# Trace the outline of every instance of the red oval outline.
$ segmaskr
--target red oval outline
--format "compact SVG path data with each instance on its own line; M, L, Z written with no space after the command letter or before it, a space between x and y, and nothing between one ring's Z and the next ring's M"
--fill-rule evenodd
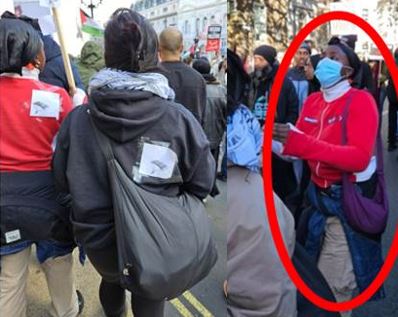
M314 304L323 309L330 311L342 311L351 310L365 303L380 287L384 282L391 271L398 255L398 225L396 228L393 241L384 263L380 271L372 283L360 294L354 298L345 302L335 303L324 299L311 290L301 278L294 267L284 244L277 218L273 196L272 179L269 175L269 171L271 171L271 146L273 125L278 97L279 97L282 83L290 63L299 46L314 29L323 24L332 20L343 20L348 21L356 25L362 29L369 35L380 51L392 76L396 91L398 91L398 68L391 53L381 37L373 27L369 23L358 16L349 12L341 11L333 11L321 15L315 18L306 25L303 28L296 36L287 50L278 70L275 79L270 97L269 108L264 131L263 156L264 160L263 169L263 177L265 200L271 232L275 244L280 258L288 274L295 285L304 296Z

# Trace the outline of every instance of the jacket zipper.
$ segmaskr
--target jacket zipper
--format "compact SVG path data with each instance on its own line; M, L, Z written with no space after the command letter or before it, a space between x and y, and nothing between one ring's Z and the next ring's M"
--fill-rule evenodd
M324 121L324 115L326 111L330 105L330 103L327 103L327 104L321 115L321 124L320 129L319 131L316 139L319 140L322 133ZM318 177L319 177L319 174L320 162L319 160L316 166L315 172ZM327 185L327 182L325 179L324 187L328 186Z

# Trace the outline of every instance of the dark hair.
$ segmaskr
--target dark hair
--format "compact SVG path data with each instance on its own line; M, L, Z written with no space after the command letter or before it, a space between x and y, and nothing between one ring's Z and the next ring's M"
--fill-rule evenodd
M129 9L122 8L115 11L112 15L105 29L105 63L107 67L132 72L146 72L150 70L155 69L158 62L157 54L158 50L158 41L156 32L151 25L143 16L136 12Z
M43 44L39 34L32 26L27 23L17 19L2 18L0 21L0 73L10 72L22 74L22 68L34 60L39 53L43 46Z
M346 55L350 65L353 69L353 73L351 74L350 78L354 78L357 74L361 68L361 62L359 58L355 52L348 45L341 41L338 37L334 36L333 36L328 43L328 45L338 46L343 52Z
M194 60L194 61L192 65L193 69L197 70L199 73L204 74L209 74L211 70L211 66L208 60L206 59L205 59L202 58Z

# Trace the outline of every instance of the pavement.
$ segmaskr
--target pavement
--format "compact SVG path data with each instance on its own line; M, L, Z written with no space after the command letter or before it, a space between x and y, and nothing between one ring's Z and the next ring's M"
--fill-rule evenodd
M205 205L213 225L213 235L218 249L219 257L215 266L209 276L179 298L167 303L165 311L165 317L200 317L225 316L226 310L226 302L223 295L222 286L226 276L226 258L227 254L226 245L226 228L227 218L226 203L227 187L225 182L217 182L221 193L216 199L209 198ZM77 288L82 292L85 300L85 308L80 317L105 317L98 299L98 287L101 279L88 260L83 267L78 263L78 255L75 251L75 264L76 284ZM29 270L29 276L27 289L28 305L27 317L51 317L48 313L51 303L44 275L33 254L31 263ZM128 317L133 316L129 310Z

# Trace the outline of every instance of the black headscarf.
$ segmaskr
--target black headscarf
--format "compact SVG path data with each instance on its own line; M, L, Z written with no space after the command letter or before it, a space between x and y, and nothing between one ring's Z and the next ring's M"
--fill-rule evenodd
M239 56L232 51L228 49L227 52L227 72L228 80L227 78L228 104L228 115L232 114L239 105L243 100L245 96L245 93L250 82L250 77L245 71L241 60Z
M34 60L40 51L43 45L39 34L32 26L27 23L20 20L4 18L6 19L0 19L0 73L4 73L6 72L22 74L22 68Z
M342 50L347 57L350 65L353 69L353 73L351 74L350 78L354 78L361 68L361 62L359 58L355 52L347 45L343 42L337 37L332 37L330 41L329 40L328 45L332 45L337 46Z
M42 31L38 19L29 17L24 15L18 16L13 13L9 11L5 11L1 16L1 18L16 19L21 20L29 24L36 30L40 33L41 37L43 37Z

